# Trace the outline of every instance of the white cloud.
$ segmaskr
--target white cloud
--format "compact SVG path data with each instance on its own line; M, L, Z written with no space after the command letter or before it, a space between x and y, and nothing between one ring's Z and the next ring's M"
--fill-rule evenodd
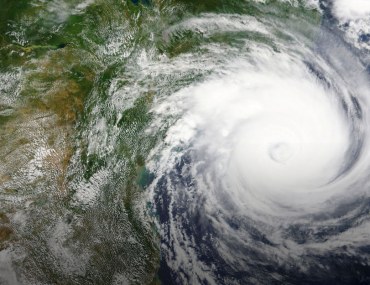
M352 20L368 17L370 17L370 1L368 0L335 0L333 4L333 11L335 15L338 19L343 21Z

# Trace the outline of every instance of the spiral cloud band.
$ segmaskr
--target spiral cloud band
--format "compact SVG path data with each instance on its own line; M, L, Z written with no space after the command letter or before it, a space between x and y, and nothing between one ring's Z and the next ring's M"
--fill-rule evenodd
M25 1L3 0L0 11L0 284L49 284L282 285L368 285L370 279L370 0L33 0Z
M201 80L181 88L164 101L160 99L152 111L164 122L172 121L164 141L153 153L148 165L156 178L151 185L152 199L155 203L163 238L162 248L171 272L184 272L177 277L178 282L234 284L235 280L243 280L248 284L270 284L275 281L297 284L301 277L317 272L316 276L308 278L312 284L331 284L331 278L320 276L329 273L331 251L336 250L343 267L353 252L363 253L370 235L366 233L369 225L364 216L368 208L366 204L369 195L367 174L370 168L368 135L369 129L368 108L369 78L360 52L350 49L337 28L329 25L325 26L325 17L332 17L330 10L322 5L324 16L321 28L305 23L310 28L265 20L257 21L251 17L204 15L199 19L191 19L179 24L168 31L167 38L183 30L199 31L209 39L220 31L227 33L256 30L262 35L273 39L273 44L257 43L248 38L240 45L220 46L213 43L204 44L202 48L209 52L196 58L182 57L181 72L191 67L199 68L198 62L217 62L210 74L206 69ZM284 30L284 38L275 36L273 26ZM255 270L261 278L256 281L247 274ZM334 9L338 10L343 1L336 1ZM270 277L262 278L264 272L274 272ZM308 44L308 37L313 37L314 44ZM230 279L218 279L226 274ZM300 272L296 277L292 277L295 271ZM353 249L349 253L344 247Z
M232 71L181 91L173 97L177 100L187 100L187 110L180 120L169 130L167 139L171 147L184 145L201 154L196 156L203 158L196 162L205 166L199 172L195 166L193 171L207 181L207 175L213 173L215 180L223 180L219 186L241 205L253 200L257 204L249 206L260 210L264 207L263 203L273 202L286 210L319 210L332 195L344 194L349 191L351 180L355 181L364 169L358 165L354 154L363 148L363 129L365 124L360 105L344 86L333 86L312 71L308 65L296 58L285 55L278 55L266 49L257 51L253 56L253 64L246 62L234 63L229 67ZM212 191L212 187L200 187L205 191ZM268 204L265 210L270 210L275 206Z
M212 164L224 166L225 174L218 172L218 179L225 175L225 184L223 188L228 189L230 195L243 204L255 198L262 203L270 200L281 203L286 202L287 194L290 198L288 205L301 207L300 199L304 199L303 206L307 204L307 192L311 197L326 184L332 181L341 170L346 151L349 147L349 128L331 91L323 88L309 72L288 58L272 57L263 62L256 63L257 67L249 66L241 66L237 74L231 74L220 80L214 80L196 87L189 91L196 101L193 111L184 121L195 125L194 129L199 130L201 134L194 143L196 149L205 149L205 156L211 159L215 156ZM284 61L285 66L273 67ZM262 206L257 202L256 207L260 210ZM196 123L190 122L195 117Z

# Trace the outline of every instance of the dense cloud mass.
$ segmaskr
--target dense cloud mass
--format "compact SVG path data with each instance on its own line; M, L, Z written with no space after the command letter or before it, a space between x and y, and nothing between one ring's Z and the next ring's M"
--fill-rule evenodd
M359 19L363 18L368 17L370 16L370 4L368 1L364 0L351 1L341 0L337 0L333 1L333 11L336 17L340 19Z
M126 1L114 0L12 1L4 0L4 8L0 13L0 142L0 284L285 284L323 285L340 284L370 284L370 117L368 113L370 106L370 2L366 0L251 0L237 1L215 0L194 1L176 0Z
M303 280L308 284L335 284L341 275L347 277L340 284L357 284L368 278L345 267L359 262L359 267L367 268L368 227L368 200L369 143L367 137L369 130L368 108L369 76L366 70L366 52L352 49L335 23L333 16L343 22L367 16L367 2L322 1L320 13L323 18L321 26L313 22L281 22L275 18L263 18L225 15L202 15L179 24L175 28L200 32L210 38L216 34L255 31L271 39L274 44L256 42L248 38L238 47L204 43L201 48L208 52L184 59L183 65L207 61L211 55L214 65L211 75L178 91L158 104L154 109L156 117L177 114L178 118L168 131L163 145L156 148L150 161L156 179L152 186L153 196L159 212L163 238L163 250L170 267L170 274L180 283L206 282L218 284L250 283L255 284L297 284ZM312 3L307 3L306 9L312 8Z

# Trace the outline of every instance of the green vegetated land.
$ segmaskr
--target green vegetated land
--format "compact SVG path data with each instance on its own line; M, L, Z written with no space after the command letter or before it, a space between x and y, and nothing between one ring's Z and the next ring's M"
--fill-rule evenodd
M200 1L145 1L101 0L83 2L78 0L51 1L33 0L0 0L0 245L0 251L8 253L20 279L49 284L119 284L126 281L133 284L161 283L156 276L159 265L159 236L151 217L142 211L145 188L153 178L144 165L149 153L165 136L166 126L148 134L146 131L154 119L150 111L157 93L170 93L198 77L179 77L174 81L170 78L152 77L142 74L138 61L143 52L154 58L165 55L170 59L183 54L199 50L204 42L218 42L239 45L246 39L276 47L272 39L259 33L218 33L208 37L191 30L180 30L165 38L164 31L178 22L205 13L231 13L284 18L288 22L302 15L301 6L294 7L271 0L266 5L253 2L217 0ZM320 19L316 12L310 10L302 14L312 23L319 23ZM169 88L164 91L158 88L163 79ZM308 34L313 32L302 26L297 28Z

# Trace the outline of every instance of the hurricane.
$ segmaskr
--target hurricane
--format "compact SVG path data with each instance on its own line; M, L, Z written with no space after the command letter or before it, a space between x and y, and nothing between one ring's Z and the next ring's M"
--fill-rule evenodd
M1 12L0 67L0 284L326 284L370 284L370 278L370 69L370 3L366 0L291 0L117 1L47 1L31 0L19 5L3 0L6 13Z

